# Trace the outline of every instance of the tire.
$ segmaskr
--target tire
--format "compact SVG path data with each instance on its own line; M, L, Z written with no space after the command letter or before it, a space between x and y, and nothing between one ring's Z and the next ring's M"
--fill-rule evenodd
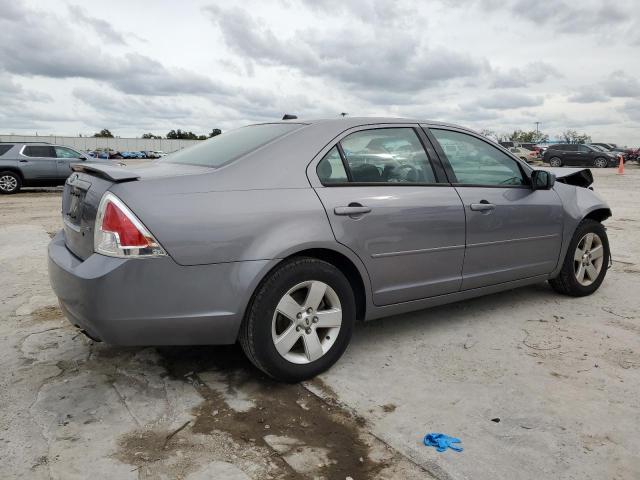
M19 174L11 171L0 171L0 194L12 194L17 193L20 189L22 185L22 180Z
M608 167L608 160L602 157L599 157L594 160L594 167L597 168L604 168Z
M552 157L549 161L550 166L553 167L561 167L562 165L562 161L560 158L556 157Z
M355 297L349 282L342 272L329 263L311 257L300 257L283 261L259 285L249 305L239 333L240 344L246 355L255 366L276 380L293 383L314 377L331 367L342 355L349 344L356 316ZM309 301L309 296L321 299L315 308L309 306L318 302ZM309 295L311 289L322 294ZM288 311L286 315L280 311Z
M575 297L587 296L596 291L602 283L606 275L610 257L609 243L605 228L601 223L591 219L584 219L577 227L569 246L560 272L556 278L549 280L550 285L559 293ZM588 267L584 267L584 262L575 259L585 256L578 254L578 246L583 253L589 252L588 258L591 262L591 266L595 268L596 274L590 277ZM596 235L592 239L589 248L585 250L583 241L590 234ZM601 256L595 257L598 243L601 248ZM582 270L583 280L580 282L580 264L583 265ZM598 269L597 261L601 262Z

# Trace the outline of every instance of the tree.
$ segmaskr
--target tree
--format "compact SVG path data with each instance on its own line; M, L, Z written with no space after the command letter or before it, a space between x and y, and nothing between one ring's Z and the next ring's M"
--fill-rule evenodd
M534 130L528 131L524 131L517 129L508 137L511 141L523 143L534 143L547 142L549 138L547 134Z
M569 129L562 132L559 136L565 143L576 144L583 144L591 142L591 137L588 135L583 133L583 134L578 133L577 130Z
M196 140L200 138L197 135L190 131L183 131L180 129L176 129L178 130L172 130L167 134L166 138L169 139L185 139Z
M480 129L480 134L488 138L493 140L497 140L498 139L498 135L495 131L488 129L482 129L481 131Z
M210 138L214 137L215 136L219 135L223 132L221 131L223 130L215 128L217 129L212 129L211 133L207 136Z
M93 137L98 137L103 138L101 137L108 138L114 138L114 135L107 129L103 129L99 132L94 134Z
M144 133L141 138L146 139L160 139L163 137L155 135L151 133Z

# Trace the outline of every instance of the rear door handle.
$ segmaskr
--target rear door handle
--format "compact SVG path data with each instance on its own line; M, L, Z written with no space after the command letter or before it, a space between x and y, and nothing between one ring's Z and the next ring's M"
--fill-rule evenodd
M470 205L470 209L473 211L479 211L481 212L494 210L495 209L495 205L487 202L482 202L480 203L474 203Z
M366 214L371 212L371 208L357 203L353 203L348 206L340 206L334 208L334 214L342 216L354 216L359 215Z

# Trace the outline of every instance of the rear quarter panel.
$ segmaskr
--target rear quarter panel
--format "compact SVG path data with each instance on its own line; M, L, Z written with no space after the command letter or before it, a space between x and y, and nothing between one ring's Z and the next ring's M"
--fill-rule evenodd
M178 264L192 265L281 258L289 253L327 243L336 243L323 208L315 192L310 188L219 191L184 193L168 193L156 182L132 182L114 185L112 191L122 199L140 219Z

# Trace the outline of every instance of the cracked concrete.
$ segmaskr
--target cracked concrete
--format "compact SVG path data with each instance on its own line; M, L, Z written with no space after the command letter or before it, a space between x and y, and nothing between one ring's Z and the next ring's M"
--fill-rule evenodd
M312 382L294 386L274 384L250 366L236 347L118 348L96 343L81 335L63 319L47 282L45 257L49 233L59 228L59 192L34 190L0 199L0 458L0 478L48 479L121 478L242 479L344 478L533 479L640 479L640 404L637 393L640 386L640 300L637 295L640 245L640 197L636 190L640 169L627 167L627 175L620 177L612 170L597 170L595 187L611 202L615 217L607 222L615 263L599 293L579 300L557 296L545 284L359 326L344 358L333 369ZM461 437L465 451L440 453L421 445L421 437L430 430Z

